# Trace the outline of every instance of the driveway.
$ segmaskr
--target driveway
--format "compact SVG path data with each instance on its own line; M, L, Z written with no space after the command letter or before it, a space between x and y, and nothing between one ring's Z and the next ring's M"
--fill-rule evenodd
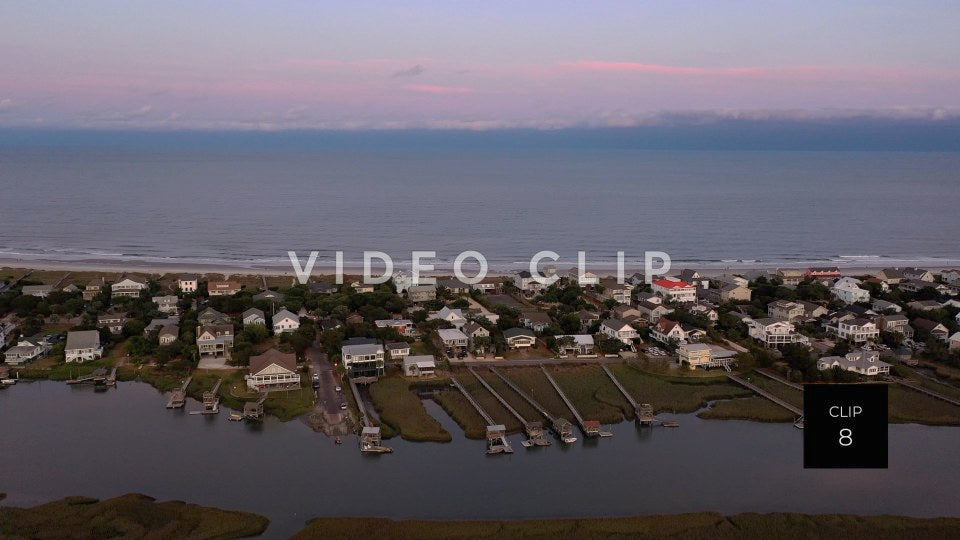
M321 351L319 342L316 342L304 352L309 363L309 376L312 384L314 374L318 375L320 384L319 388L315 389L315 405L313 410L308 416L308 422L315 431L322 431L328 435L345 435L351 433L351 417L349 412L341 409L339 405L347 399L341 393L336 391L336 387L340 383L333 366L327 358L326 354Z

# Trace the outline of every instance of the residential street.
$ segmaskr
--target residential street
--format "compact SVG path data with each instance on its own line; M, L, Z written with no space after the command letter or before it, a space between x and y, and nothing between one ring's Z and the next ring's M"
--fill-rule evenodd
M347 435L352 432L353 420L348 410L341 410L340 405L345 400L345 396L335 390L339 383L333 366L327 359L326 354L321 351L319 342L315 342L305 353L309 363L309 370L308 375L311 385L315 374L319 377L320 386L315 391L315 405L313 410L307 417L308 422L314 430L323 432L329 436Z

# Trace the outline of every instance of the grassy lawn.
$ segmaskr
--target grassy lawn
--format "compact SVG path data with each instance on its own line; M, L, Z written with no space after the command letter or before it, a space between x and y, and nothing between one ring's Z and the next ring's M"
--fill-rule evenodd
M638 403L650 403L656 412L689 413L700 409L712 400L751 396L752 392L730 382L725 376L705 378L701 377L686 379L656 376L628 364L616 364L609 367Z
M784 384L770 379L762 375L755 373L750 373L747 380L756 386L787 402L799 408L803 409L803 392Z
M792 422L796 419L793 413L763 397L755 396L746 398L718 401L712 408L700 412L697 416L706 419L732 419L749 420L765 422Z
M552 415L561 417L570 421L574 421L571 413L547 379L539 367L511 367L509 368L499 368L500 372L549 411Z
M478 538L503 539L541 537L564 538L640 538L644 539L683 538L844 538L855 540L873 540L877 538L956 538L960 533L960 518L934 518L930 519L889 516L809 515L788 513L723 515L712 511L685 514L624 517L515 521L431 521L395 520L384 518L319 518L310 521L305 529L296 535L294 539L325 538L352 538L373 537L419 539L434 538Z
M932 425L960 425L960 407L942 401L915 391L907 389L897 385L890 385L888 395L889 422L900 423L916 423Z
M457 389L448 389L439 393L437 400L445 410L464 430L466 437L474 439L484 439L486 434L486 422L464 396ZM458 369L453 373L469 393L492 418L497 423L503 424L509 432L520 432L522 427L519 421L488 391L484 388L470 372L464 369ZM531 416L531 420L537 420L539 416Z
M538 411L518 394L516 393L499 378L488 370L480 368L475 371L502 397L527 421L544 421L545 419Z
M371 396L382 421L401 434L404 439L416 441L429 441L448 442L452 440L452 436L426 410L418 397L411 391L409 382L399 377L385 377L370 386Z
M486 423L476 410L462 394L456 389L442 390L437 395L437 400L444 409L457 423L464 431L466 437L473 439L481 439L485 438L485 429Z
M632 408L629 403L612 382L600 366L594 365L574 365L576 366L546 367L550 373L567 396L585 419L594 419L606 423L617 423L633 416Z

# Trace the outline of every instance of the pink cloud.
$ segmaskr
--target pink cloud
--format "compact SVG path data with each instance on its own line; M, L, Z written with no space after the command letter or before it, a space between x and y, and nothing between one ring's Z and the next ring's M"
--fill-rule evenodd
M578 61L574 62L562 62L561 66L570 69L608 72L613 73L626 73L692 76L756 77L772 78L811 79L827 77L844 71L836 68L817 66L761 67L731 67L709 68L655 64L625 61Z
M439 95L459 95L472 93L474 90L468 87L444 86L436 85L408 85L403 88L411 91Z

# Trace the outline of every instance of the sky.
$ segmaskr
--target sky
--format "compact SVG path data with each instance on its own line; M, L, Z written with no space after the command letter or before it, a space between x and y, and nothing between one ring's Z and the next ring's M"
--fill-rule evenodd
M388 1L321 2L304 0L228 1L7 0L0 3L0 128L285 130L290 129L457 129L631 127L668 123L676 119L824 119L871 116L942 121L960 117L960 2L948 1L651 1L569 2L560 0L512 2Z

